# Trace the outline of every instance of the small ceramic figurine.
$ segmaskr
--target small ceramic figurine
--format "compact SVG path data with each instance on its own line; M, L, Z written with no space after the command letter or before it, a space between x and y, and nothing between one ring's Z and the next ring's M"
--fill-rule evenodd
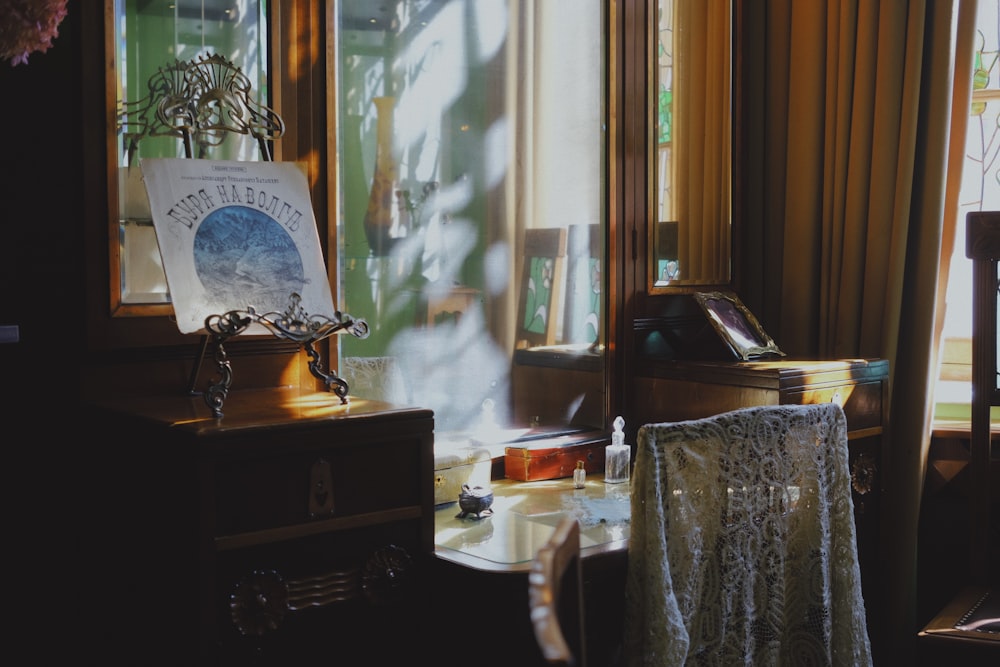
M494 495L491 489L479 486L471 487L467 484L464 484L459 495L459 504L462 511L455 518L464 518L471 514L476 519L492 515L493 511L491 507L494 499Z

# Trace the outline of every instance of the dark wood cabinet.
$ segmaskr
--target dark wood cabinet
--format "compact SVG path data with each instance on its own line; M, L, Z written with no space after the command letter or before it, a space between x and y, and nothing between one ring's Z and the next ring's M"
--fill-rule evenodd
M180 664L283 664L334 657L342 664L389 664L407 656L426 633L419 611L425 602L426 573L433 548L433 412L356 399L343 406L333 393L303 393L289 388L234 392L226 401L224 417L216 420L200 398L172 397L120 399L90 406L88 429L99 443L95 471L101 528L96 567L109 613L109 652L136 650L157 658L176 654Z
M857 359L824 361L780 359L742 362L730 361L648 361L635 379L635 398L636 416L647 421L700 418L728 410L755 405L829 402L838 401L844 409L848 420L849 439L882 434L888 373L888 361L876 359Z

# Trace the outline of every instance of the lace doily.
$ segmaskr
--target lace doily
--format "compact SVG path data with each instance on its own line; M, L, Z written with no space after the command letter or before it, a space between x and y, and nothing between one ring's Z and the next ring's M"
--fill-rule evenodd
M639 431L633 480L626 613L626 650L630 665L871 665L871 652L861 591L848 463L846 420L838 404L750 407L701 420L644 425Z
M613 497L598 498L582 496L578 497L571 494L564 494L562 501L562 508L563 512L576 518L579 522L582 530L604 523L611 525L628 525L630 520L630 510L629 503Z

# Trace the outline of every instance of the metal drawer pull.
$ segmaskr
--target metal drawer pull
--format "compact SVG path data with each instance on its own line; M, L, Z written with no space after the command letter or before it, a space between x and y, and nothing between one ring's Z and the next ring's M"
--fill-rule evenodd
M851 465L851 477L852 487L856 493L862 496L869 493L874 490L875 480L878 468L874 458L869 452L863 452L856 457ZM857 509L864 511L863 505Z
M334 604L363 596L372 605L388 604L407 590L414 576L414 561L406 550L393 544L372 551L362 568L353 568L287 580L274 570L255 570L243 578L236 586L230 597L231 620L241 634L261 636L279 628L287 613Z
M233 623L243 635L261 636L278 628L282 622L288 609L288 589L282 577L275 570L257 570L244 577L237 585L230 597L230 612Z
M359 569L353 568L348 570L328 573L320 576L285 580L276 570L256 570L245 577L239 582L230 598L231 621L243 635L261 636L279 628L287 613L353 599L361 596Z
M288 588L289 592L288 603L289 610L295 611L311 607L321 607L336 602L349 600L358 597L360 590L359 570L355 568L341 572L332 572L322 576L288 581Z

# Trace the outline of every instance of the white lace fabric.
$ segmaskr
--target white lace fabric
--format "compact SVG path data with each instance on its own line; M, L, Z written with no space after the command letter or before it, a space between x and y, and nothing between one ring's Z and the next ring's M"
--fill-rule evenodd
M342 361L341 377L348 383L350 393L354 396L400 404L408 404L406 385L397 359L393 357L345 357Z
M850 483L845 414L837 404L750 407L699 420L644 425L639 431L632 487L625 629L628 664L634 666L768 665L855 666L872 664L860 579Z

